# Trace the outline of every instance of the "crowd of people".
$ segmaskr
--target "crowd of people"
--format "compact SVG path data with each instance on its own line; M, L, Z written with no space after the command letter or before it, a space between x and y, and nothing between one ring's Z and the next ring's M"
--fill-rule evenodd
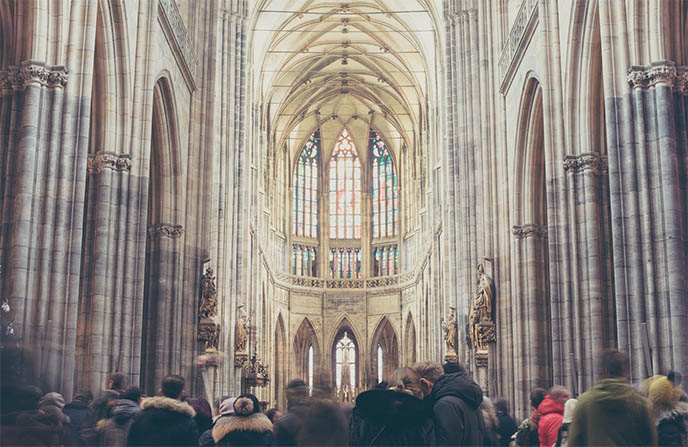
M544 446L634 445L687 446L688 400L681 387L682 376L676 372L649 378L636 390L628 381L628 357L619 351L606 351L603 356L604 379L576 399L566 387L555 386L548 390L536 387L530 395L531 415L519 425L509 413L509 403L503 399L490 400L468 372L456 363L441 364L428 361L397 369L386 381L358 395L354 405L340 405L334 400L331 388L319 385L310 390L303 380L293 379L286 388L288 409L273 408L263 413L257 397L250 393L218 399L214 411L204 398L186 399L184 378L174 375L164 378L157 396L145 397L139 388L126 386L126 377L118 372L110 376L106 390L96 398L88 391L78 393L68 405L61 394L51 392L43 395L37 387L3 387L0 445L81 446L351 446Z

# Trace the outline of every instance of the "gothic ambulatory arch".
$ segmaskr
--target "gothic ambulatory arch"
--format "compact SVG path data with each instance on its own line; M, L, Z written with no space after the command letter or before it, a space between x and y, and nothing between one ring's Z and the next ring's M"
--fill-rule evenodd
M310 390L312 389L319 374L321 361L321 353L319 344L316 333L311 323L308 318L304 318L296 333L294 340L295 377L302 378L305 380Z
M387 317L383 317L377 327L372 338L371 349L371 367L370 382L369 386L373 386L378 381L378 376L381 371L382 380L386 380L398 366L399 362L399 349L397 336L390 322ZM382 365L379 364L382 360Z
M359 389L361 381L360 354L359 343L351 325L346 318L341 322L337 331L333 339L331 354L331 368L332 380L335 387L335 392L339 395L346 394L349 396L355 396L355 390Z

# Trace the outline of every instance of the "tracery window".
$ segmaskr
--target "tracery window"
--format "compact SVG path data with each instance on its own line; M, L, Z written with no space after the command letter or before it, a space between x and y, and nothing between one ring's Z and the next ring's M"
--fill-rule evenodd
M298 160L294 171L293 186L293 233L298 236L316 238L318 234L318 198L319 194L318 181L318 163L320 148L320 133L318 129L309 139L302 150Z
M336 359L335 363L336 375L336 388L341 390L343 385L348 386L349 390L354 389L356 382L356 363L356 348L354 342L349 338L347 333L345 331L343 337L337 342L336 349Z
M330 206L329 215L329 235L331 239L360 239L361 235L361 167L359 157L352 139L346 127L341 133L335 145L329 165L329 202Z
M397 178L392 158L384 142L376 132L371 129L369 137L369 143L372 162L372 228L373 238L389 237L397 234L398 221L398 191Z

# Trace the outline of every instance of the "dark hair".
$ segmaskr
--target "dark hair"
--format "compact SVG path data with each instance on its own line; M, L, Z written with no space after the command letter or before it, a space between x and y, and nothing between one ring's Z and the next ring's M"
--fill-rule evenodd
M177 399L181 394L184 389L185 383L184 378L178 375L170 375L165 378L162 383L162 391L163 395L170 398Z
M234 410L236 416L249 416L256 413L260 412L260 404L257 398L254 394L249 393L245 393L240 395L234 402L233 406Z
M292 379L287 385L287 389L297 388L300 387L306 387L306 383L301 379Z
M625 378L628 376L629 366L629 358L625 353L614 349L606 350L602 353L601 363L602 369L602 377L613 378Z
M389 383L385 380L383 380L375 385L373 388L376 389L382 389L384 390L388 388L389 387Z
M531 405L535 408L538 408L540 404L544 399L547 393L545 389L540 387L537 387L531 391L530 398Z
M110 387L110 389L117 390L122 390L126 386L127 380L126 376L122 373L116 372L111 374L108 378L108 384ZM111 386L109 382L112 382Z
M460 364L456 362L448 362L444 363L443 368L444 374L465 373L466 371L464 367Z
M508 401L503 398L499 398L495 400L494 405L496 411L500 412L506 415L508 415Z
M346 445L347 441L348 429L347 419L338 404L330 400L315 400L313 404L309 406L298 434L298 440L297 444L303 446L337 446Z
M282 411L279 408L275 407L273 407L266 412L266 416L270 419L270 421L274 423L274 418L277 413Z
M142 390L139 388L134 386L130 386L121 394L120 398L123 399L132 401L137 403L140 401L142 394Z
M683 378L682 374L680 372L676 371L670 371L667 375L668 380L671 381L674 386L678 386L682 384Z
M93 400L93 395L91 391L89 390L81 390L75 395L73 400L82 402L89 403Z
M301 402L308 398L308 389L304 381L300 379L293 379L288 383L286 391L288 406Z

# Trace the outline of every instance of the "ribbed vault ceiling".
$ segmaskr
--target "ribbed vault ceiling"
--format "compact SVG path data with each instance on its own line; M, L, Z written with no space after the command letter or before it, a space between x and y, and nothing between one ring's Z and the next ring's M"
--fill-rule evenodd
M410 148L416 142L427 99L434 94L436 82L438 38L437 15L431 0L368 0L347 2L308 0L257 0L253 16L252 60L255 69L260 71L257 88L264 104L264 116L274 143L279 146L286 142L293 151L297 151L316 128L320 125L324 151L329 151L343 126L349 127L358 148L366 147L367 129L372 125L398 153L405 142Z

